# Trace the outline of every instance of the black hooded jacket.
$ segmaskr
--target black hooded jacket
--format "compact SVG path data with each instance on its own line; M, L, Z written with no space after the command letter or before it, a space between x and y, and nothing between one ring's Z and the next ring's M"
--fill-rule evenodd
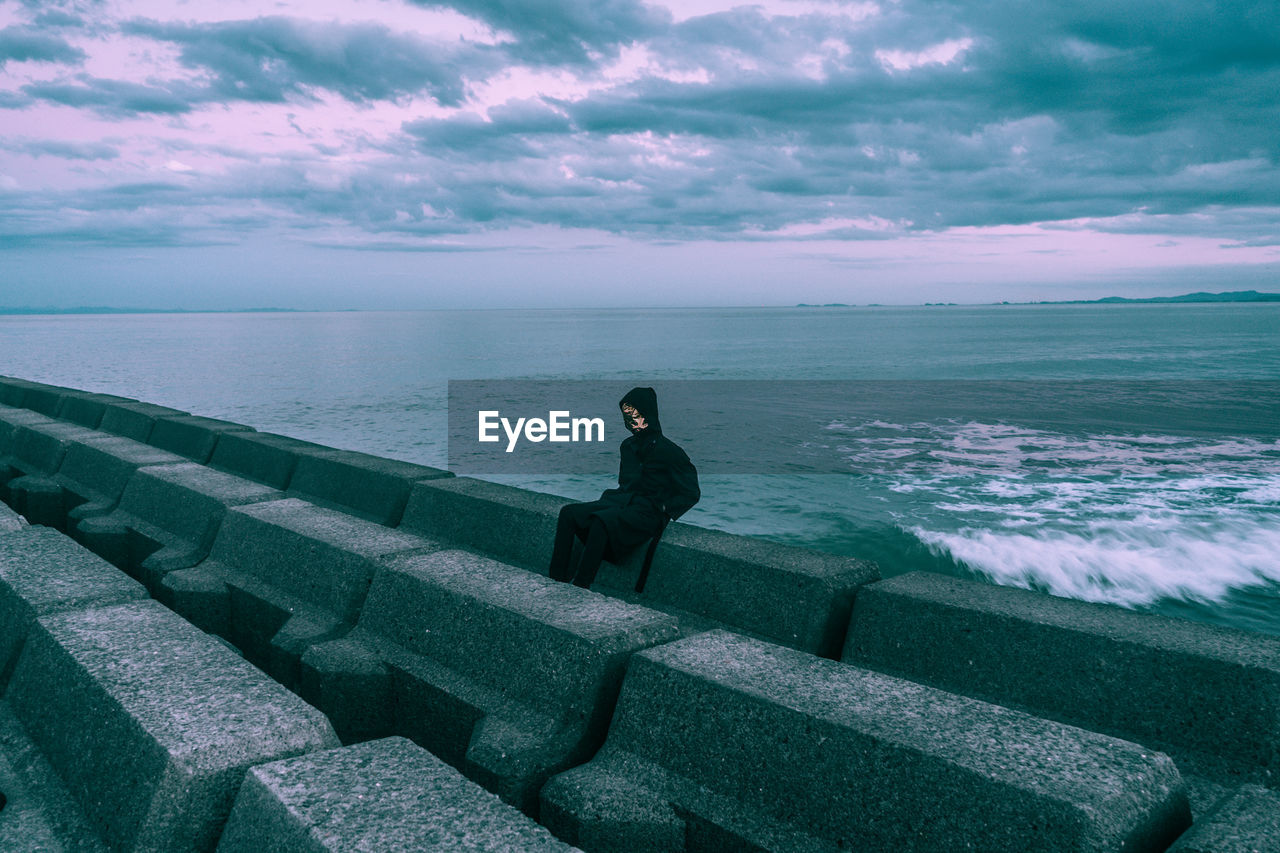
M622 548L632 547L655 534L665 518L677 519L698 502L700 495L696 470L684 451L662 434L655 392L651 387L636 387L619 401L620 410L625 404L634 407L647 422L644 429L635 432L621 443L618 488L605 491L599 500L626 510L622 512L597 512L609 530L611 541Z

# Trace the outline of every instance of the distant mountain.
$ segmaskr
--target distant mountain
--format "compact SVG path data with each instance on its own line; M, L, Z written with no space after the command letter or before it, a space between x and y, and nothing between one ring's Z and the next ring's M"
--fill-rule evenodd
M1004 305L1120 304L1172 303L1235 303L1280 302L1280 293L1264 293L1253 290L1216 293L1199 292L1169 297L1157 297L1135 298L1112 296L1089 300L1050 300L1024 303L1006 302L998 303ZM829 303L821 304L797 303L795 307L804 308L836 308L859 307L844 303ZM929 307L954 307L958 303L924 303ZM864 307L879 307L875 302Z
M1280 302L1280 293L1266 293L1250 290L1218 293L1199 292L1169 297L1130 298L1114 296L1091 300L1078 300L1066 302L1036 303L1037 304L1116 304L1139 303L1210 303L1227 302L1236 303L1259 302Z

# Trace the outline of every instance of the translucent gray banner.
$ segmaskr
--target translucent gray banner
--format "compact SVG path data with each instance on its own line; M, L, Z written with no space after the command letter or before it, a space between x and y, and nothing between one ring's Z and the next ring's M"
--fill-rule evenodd
M903 455L922 451L911 432L930 425L986 425L1060 433L1073 436L1240 437L1270 441L1280 437L1280 382L1062 380L1048 381L681 380L640 382L656 390L663 434L683 447L702 474L857 474L864 443L873 438L882 449L900 437ZM617 403L637 381L535 380L469 380L448 382L449 468L458 474L617 474L618 446L628 435Z

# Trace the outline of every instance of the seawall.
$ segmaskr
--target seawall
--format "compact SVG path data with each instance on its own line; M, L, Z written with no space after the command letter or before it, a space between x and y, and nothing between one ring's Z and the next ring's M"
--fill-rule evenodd
M1280 850L1280 638L920 573L887 578L870 562L674 523L661 540L645 593L632 593L639 559L604 567L592 592L549 581L544 572L561 498L311 443L130 399L0 377L0 734L0 849L97 850L893 850Z

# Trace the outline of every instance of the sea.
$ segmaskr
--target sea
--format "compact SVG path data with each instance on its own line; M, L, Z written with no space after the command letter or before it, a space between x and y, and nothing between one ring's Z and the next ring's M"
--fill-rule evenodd
M450 380L593 380L663 389L692 382L751 382L716 416L738 459L750 456L751 438L774 428L775 388L793 387L785 403L796 445L826 449L820 473L714 463L701 466L703 499L682 521L875 561L884 576L927 570L1246 629L1280 634L1280 304L1088 304L882 307L413 311L391 312L61 315L0 317L0 374L141 399L302 439L447 468ZM583 501L611 485L607 472L584 474L493 474L491 478ZM685 436L677 413L663 415L666 433L684 444Z

